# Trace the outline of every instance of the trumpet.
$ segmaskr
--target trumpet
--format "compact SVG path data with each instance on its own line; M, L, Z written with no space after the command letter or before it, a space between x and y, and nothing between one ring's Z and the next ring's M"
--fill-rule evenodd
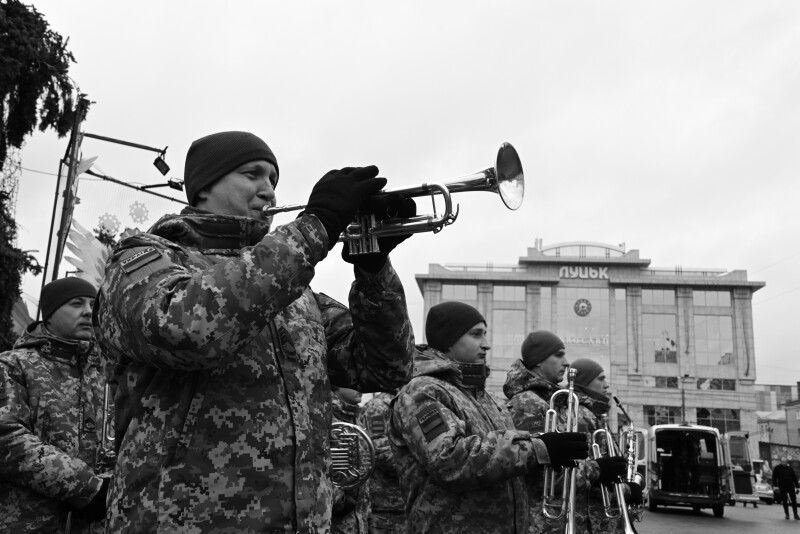
M330 434L332 467L331 472L332 484L341 489L349 489L358 487L365 483L373 472L375 465L375 451L373 442L368 435L360 426L346 422L336 421L331 424Z
M616 503L612 504L608 489L603 485L600 486L605 515L609 518L617 518L622 516L624 525L624 534L638 534L632 523L625 502L624 490L621 483L614 483L614 495ZM607 415L602 415L603 424L602 428L595 430L592 435L592 445L593 457L597 459L603 456L600 445L600 436L605 439L608 456L618 456L619 452L612 435L608 427ZM626 474L630 478L630 464L628 463L628 470ZM636 452L634 450L634 471L635 469L635 456ZM629 456L625 461L630 462Z
M350 254L364 254L379 252L378 238L411 234L431 231L437 233L457 219L459 210L457 204L454 212L451 195L455 193L474 191L490 192L498 194L506 207L511 210L516 210L521 206L524 195L524 176L520 159L517 152L511 144L503 143L499 148L494 166L446 183L424 183L418 186L381 191L370 200L385 199L392 196L411 198L431 195L434 213L404 218L394 217L378 221L373 213L359 213L337 240L345 243L350 247ZM271 216L278 213L305 209L305 204L278 206L265 206L261 211L266 215ZM437 194L442 196L444 206L441 215L437 214L435 198Z
M566 518L565 534L575 534L575 513L576 477L577 473L575 468L564 468L564 481L560 501L556 495L556 473L552 466L545 466L544 471L544 478L542 511L544 516L549 519L558 520ZM574 392L574 381L577 373L577 369L568 369L568 388L554 393L551 397L548 411L546 412L544 432L558 432L558 413L556 409L556 400L559 396L567 395L566 423L565 431L572 432L578 432L578 416L579 402L577 396Z

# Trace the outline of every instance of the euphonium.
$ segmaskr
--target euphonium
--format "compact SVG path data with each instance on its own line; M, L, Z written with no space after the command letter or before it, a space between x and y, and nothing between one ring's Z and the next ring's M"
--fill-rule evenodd
M373 471L375 466L375 455L374 444L368 435L359 425L337 421L332 423L330 431L330 447L332 464L331 477L333 485L342 489L356 488L366 482Z
M576 468L564 467L564 479L560 502L556 495L556 472L552 466L545 466L544 471L544 479L542 512L545 517L556 520L566 518L565 534L574 534L575 528L575 520ZM558 413L556 407L556 400L559 396L567 395L566 423L565 432L578 432L578 414L579 402L577 396L574 392L574 382L577 370L569 368L568 375L568 389L555 392L551 397L549 407L546 415L544 432L558 432Z

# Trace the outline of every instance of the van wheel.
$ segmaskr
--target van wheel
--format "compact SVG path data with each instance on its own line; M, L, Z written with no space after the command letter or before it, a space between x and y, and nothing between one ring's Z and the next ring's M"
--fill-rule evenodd
M713 505L712 508L714 516L719 518L723 517L724 513L724 505Z

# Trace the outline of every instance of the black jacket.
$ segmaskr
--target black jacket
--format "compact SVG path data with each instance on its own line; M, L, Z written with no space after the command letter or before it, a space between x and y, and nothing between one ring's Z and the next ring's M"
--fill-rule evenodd
M796 487L800 487L798 483L798 479L792 467L788 465L780 464L773 469L772 477L773 475L773 485L777 486L782 490L788 490L793 491Z

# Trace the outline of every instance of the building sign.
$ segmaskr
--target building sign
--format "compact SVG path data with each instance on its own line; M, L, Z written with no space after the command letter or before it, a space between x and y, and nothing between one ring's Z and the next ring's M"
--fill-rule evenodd
M574 310L577 315L583 317L587 316L591 311L592 307L591 303L588 299L582 298L576 301L574 305Z
M603 335L605 336L587 337L559 336L565 344L588 345L609 345L609 335Z
M607 267L570 266L562 266L559 271L559 278L597 279L608 280Z

